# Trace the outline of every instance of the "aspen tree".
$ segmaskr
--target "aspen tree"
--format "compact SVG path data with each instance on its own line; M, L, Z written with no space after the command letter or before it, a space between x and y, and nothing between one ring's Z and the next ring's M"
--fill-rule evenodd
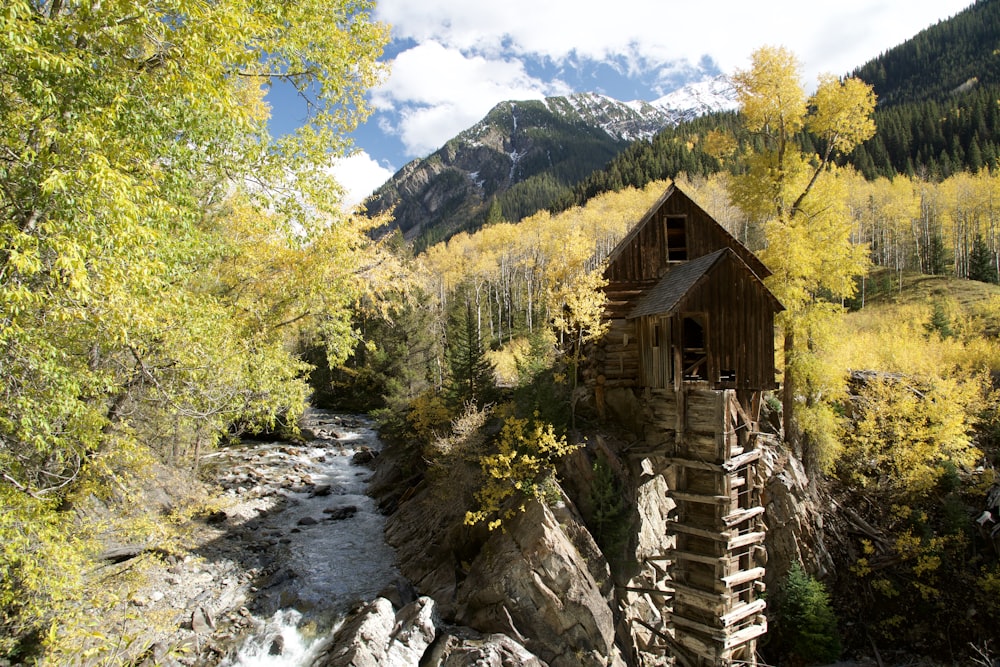
M67 508L76 499L101 495L151 460L144 447L160 435L160 458L197 462L200 446L213 442L226 425L241 422L265 426L301 410L305 394L302 365L287 346L292 328L305 314L323 322L333 347L348 348L353 336L342 309L367 286L366 226L339 208L340 189L329 175L329 159L348 150L348 133L369 113L364 95L383 75L377 60L389 32L371 19L374 3L364 0L279 2L275 0L166 1L7 0L0 7L0 375L5 379L0 397L0 544L0 654L8 655L23 634L51 628L43 643L75 647L70 628L79 617L79 562L89 547ZM305 125L278 140L268 135L266 89L279 82L296 90L310 111ZM63 655L52 662L78 663L78 656Z
M874 95L868 85L853 79L842 81L830 76L821 76L816 93L809 99L801 85L797 58L784 48L764 47L753 53L751 69L736 72L734 79L746 129L760 148L744 156L746 171L731 180L731 197L747 214L763 222L767 246L761 257L774 273L768 284L787 309L778 319L784 335L784 415L786 440L800 450L812 472L831 459L817 443L822 439L831 445L832 413L822 399L836 384L829 371L818 372L816 352L840 307L839 301L854 294L854 279L867 269L866 248L850 244L851 221L843 204L845 197L837 189L833 156L848 151L874 134ZM805 155L795 137L804 129L816 136L822 153ZM805 430L805 440L799 435L800 424Z

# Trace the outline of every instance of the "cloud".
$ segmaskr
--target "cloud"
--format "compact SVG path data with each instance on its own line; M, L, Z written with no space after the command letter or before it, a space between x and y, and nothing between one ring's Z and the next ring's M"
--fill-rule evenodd
M348 207L352 207L362 202L393 175L394 171L380 164L364 151L360 151L348 157L336 160L331 168L336 180L345 190L345 199L344 204Z
M380 127L399 136L410 154L423 154L439 147L457 133L478 121L498 102L513 99L541 99L547 96L571 92L567 86L557 81L544 81L528 74L523 62L509 58L489 58L483 55L467 55L454 48L448 48L435 41L428 41L399 53L394 60L390 78L372 93L372 104L383 114L379 119Z
M375 16L391 26L396 46L402 49L391 63L391 77L372 95L379 127L401 141L407 156L425 155L483 117L497 102L589 91L635 91L634 96L620 99L655 99L691 80L748 67L752 52L763 45L784 46L796 54L803 66L803 83L810 87L820 73L843 75L933 24L971 6L972 0L819 0L807 6L796 0L754 3L743 0L708 0L693 3L676 0L513 0L485 3L462 0L379 0Z
M776 0L762 4L738 0L710 0L695 3L676 0L550 0L507 0L501 3L482 3L465 0L380 0L377 11L379 17L392 25L395 37L421 42L434 41L448 48L495 57L503 53L563 60L573 56L597 61L621 55L655 66L677 61L698 62L707 54L726 71L744 66L751 51L766 44L786 46L800 56L809 79L821 72L842 74L916 34L920 30L971 5L971 0L824 0L804 5L798 0Z

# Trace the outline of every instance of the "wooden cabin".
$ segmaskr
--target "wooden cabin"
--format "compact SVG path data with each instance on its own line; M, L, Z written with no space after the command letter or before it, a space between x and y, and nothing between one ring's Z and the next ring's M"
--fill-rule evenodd
M606 271L608 303L606 315L612 325L597 355L599 367L595 370L605 387L679 388L682 382L698 382L717 389L766 390L775 388L774 343L774 315L784 309L762 281L771 274L761 261L676 186L672 184L609 256Z
M662 528L672 546L663 553L647 555L638 574L625 589L626 606L637 610L632 634L637 650L674 655L680 664L696 667L755 663L756 640L767 630L763 592L765 530L757 474L757 421L762 391L775 389L774 317L784 308L762 282L770 273L761 261L673 184L611 253L606 271L609 332L595 348L593 378L599 408L605 391L629 393L638 407L641 440L628 451L645 473L664 476L671 511Z

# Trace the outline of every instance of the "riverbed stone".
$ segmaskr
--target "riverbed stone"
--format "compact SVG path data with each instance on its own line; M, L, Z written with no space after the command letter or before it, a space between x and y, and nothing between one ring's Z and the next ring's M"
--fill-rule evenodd
M451 627L442 631L432 648L425 658L425 665L436 667L548 667L546 663L508 636L501 634L490 634L484 635L468 628L460 627Z

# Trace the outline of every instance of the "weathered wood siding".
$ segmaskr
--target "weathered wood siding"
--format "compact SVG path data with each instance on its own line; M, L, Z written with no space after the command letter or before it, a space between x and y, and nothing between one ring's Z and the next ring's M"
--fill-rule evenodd
M719 265L685 300L682 311L674 316L674 335L679 337L681 322L686 314L699 315L703 321L708 354L708 383L715 388L762 389L775 389L774 342L774 309L768 295L744 275L745 270L733 263L726 262ZM735 372L735 378L731 380L728 372ZM727 379L723 379L725 370Z
M674 189L658 208L650 212L622 242L621 246L612 253L605 277L611 282L638 283L657 280L665 274L670 265L667 250L668 246L667 219L676 216L684 216L687 261L729 246L761 279L771 274L760 260L688 197L678 190Z

